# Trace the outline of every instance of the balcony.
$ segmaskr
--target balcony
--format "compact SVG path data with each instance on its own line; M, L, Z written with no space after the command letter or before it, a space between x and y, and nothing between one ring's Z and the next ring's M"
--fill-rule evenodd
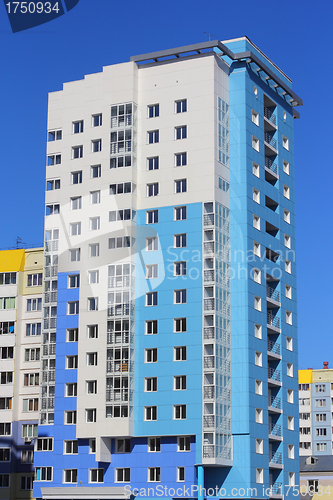
M269 396L268 400L269 408L268 408L270 412L277 413L282 413L281 402L281 398L279 397L273 396Z
M215 397L215 386L204 386L204 399L214 399Z
M205 326L204 329L204 338L205 340L214 339L215 337L215 327L213 326Z
M280 318L272 314L271 311L267 311L267 327L272 329L272 330L280 332Z
M270 423L269 426L269 439L271 440L275 440L282 441L282 432L281 425Z
M282 489L282 483L280 482L275 482L274 484L270 484L270 488L269 497L272 498L280 498L283 496Z
M210 355L208 356L204 356L204 368L215 368L215 357L214 355Z
M129 363L127 360L119 361L107 360L107 373L127 373L129 370Z
M267 348L268 356L277 359L281 359L281 347L279 343L274 341L268 340L267 343Z
M278 153L277 148L277 141L273 136L273 134L269 132L264 132L265 153L266 156L270 156L275 155Z
M266 297L267 299L275 302L280 304L280 293L277 289L267 285L266 290Z
M204 224L204 226L213 226L214 224L214 213L207 213L209 214L204 214L203 220Z
M214 241L205 241L204 244L204 254L213 254L215 250L215 246Z
M204 282L214 282L215 280L215 271L213 270L204 270Z
M119 344L123 345L129 343L129 332L108 332L107 335L107 343L108 345L115 344L119 345Z
M118 305L114 305L108 306L108 315L109 317L118 316L129 316L130 310L130 305L128 304L116 304Z
M282 453L280 452L270 452L269 457L269 467L272 468L277 468L281 469L283 468L282 457Z
M271 108L265 107L264 108L264 117L270 124L274 126L275 130L277 127L277 121L276 116Z
M215 428L215 416L213 415L204 415L203 418L203 427L211 429L211 428Z
M204 309L205 311L209 311L214 310L215 306L215 299L213 298L205 298L204 301Z
M281 378L281 371L273 368L268 368L268 383L271 385L276 385L280 386L282 385Z
M108 389L107 387L106 392L106 402L128 402L128 399L129 393L128 389Z

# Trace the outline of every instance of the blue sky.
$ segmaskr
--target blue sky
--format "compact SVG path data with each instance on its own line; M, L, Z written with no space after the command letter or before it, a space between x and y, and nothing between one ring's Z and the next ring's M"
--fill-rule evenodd
M211 32L214 38L225 40L246 35L292 79L295 92L304 100L304 106L300 109L301 119L295 121L295 155L296 173L299 364L300 368L321 368L323 360L328 361L333 369L333 332L329 313L333 296L329 283L333 281L332 265L327 262L333 245L332 202L333 171L332 150L332 121L333 111L331 91L333 71L331 48L331 28L333 16L333 3L321 0L314 1L284 0L277 2L240 0L226 1L170 0L164 3L149 0L141 2L118 2L111 0L80 0L79 4L67 14L47 24L16 34L11 32L4 5L0 7L1 76L0 83L1 191L0 248L14 247L17 235L27 244L41 244L43 238L44 190L47 106L47 93L61 89L64 82L80 79L86 74L102 71L102 66L127 61L133 55L204 41L208 39L202 32Z

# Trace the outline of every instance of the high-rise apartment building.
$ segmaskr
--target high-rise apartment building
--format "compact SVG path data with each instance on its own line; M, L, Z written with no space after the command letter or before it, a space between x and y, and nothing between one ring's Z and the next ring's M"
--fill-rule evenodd
M299 454L308 457L312 455L317 456L333 454L332 439L332 431L333 419L332 415L333 387L333 369L328 369L328 362L324 362L324 367L321 369L315 369L299 370Z
M39 387L42 309L42 292L43 248L0 251L0 498L14 500L32 498L32 492L34 473L33 461L34 455L34 441L37 436L39 415Z
M245 37L223 43L215 41L133 57L130 62L105 67L101 73L86 76L84 80L64 84L63 90L49 95L46 193L42 384L38 447L35 452L34 497L47 499L74 498L124 498L134 490L142 495L181 496L204 498L211 487L244 498L292 497L292 491L283 486L298 483L298 437L295 233L293 145L293 119L299 116L294 107L302 102L291 89L291 80Z

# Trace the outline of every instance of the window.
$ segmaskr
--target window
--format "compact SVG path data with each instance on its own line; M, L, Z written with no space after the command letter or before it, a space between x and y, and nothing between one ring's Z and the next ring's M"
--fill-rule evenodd
M290 416L288 416L288 430L294 430L294 417Z
M66 341L69 342L77 342L78 340L78 329L76 328L72 329L68 329L66 335Z
M174 355L173 360L176 361L185 361L187 358L187 351L186 346L181 346L177 347L174 347L173 349Z
M156 196L159 194L159 183L153 183L151 184L147 184L146 188L147 196L147 197L151 197Z
M59 130L49 131L48 132L48 142L52 142L56 140L61 140L62 138L62 131L60 128Z
M175 140L185 139L187 136L187 126L185 125L186 126L175 127Z
M3 385L12 384L13 380L13 372L1 372L0 375L0 384Z
M255 353L255 365L258 366L262 367L262 353L257 351Z
M290 211L289 211L285 209L284 210L284 221L288 223L289 225L290 223Z
M259 395L262 395L263 393L263 382L259 380L255 380L255 393Z
M307 482L308 488L307 490L310 495L313 496L314 493L318 493L319 491L319 480L308 480Z
M41 323L30 323L26 324L26 336L37 336L41 335ZM1 323L0 326L1 328Z
M25 361L39 361L40 359L40 348L33 348L29 349L25 349ZM12 355L11 357L13 357Z
M157 377L152 377L148 378L145 378L145 392L156 392L157 390Z
M290 337L286 337L286 346L287 350L292 351L293 351L293 339Z
M86 409L85 411L86 417L86 421L87 423L91 423L96 422L96 414L97 410L95 409Z
M253 272L254 270L253 274L253 278L256 283L261 284L261 271L259 269L255 269L254 267Z
M60 206L59 204L55 204L53 205L46 205L46 216L59 214L60 212Z
M149 406L144 408L144 419L147 421L153 421L157 420L157 407L155 406Z
M186 233L181 233L183 234L178 234L174 235L174 248L185 248L187 245L187 237Z
M252 138L252 148L258 152L259 152L259 139L257 138L253 135Z
M182 419L186 419L186 405L174 405L173 408L173 419L178 420Z
M101 177L101 165L92 165L90 169L90 177L93 178L97 178Z
M65 425L75 425L76 423L76 411L65 411L64 413L65 419L64 421Z
M187 218L187 208L186 206L183 206L179 207L175 207L174 210L174 220L178 221L181 220L186 220Z
M261 298L256 296L254 298L254 306L255 310L260 311L261 311Z
M263 454L263 439L256 439L256 453L259 454Z
M86 381L86 393L89 394L97 394L97 382L96 380L92 380L90 381Z
M291 486L295 486L295 473L293 472L289 472L288 478L289 480L289 485Z
M48 155L47 158L47 165L49 166L58 165L56 164L61 164L61 154L54 154L52 155Z
M157 156L153 157L147 158L147 170L155 170L159 169L159 158L160 157Z
M81 121L73 122L72 124L73 132L72 132L73 134L82 133L84 127L83 120L79 120Z
M9 479L10 475L8 474L0 474L0 488L8 488L10 484L9 483Z
M97 366L97 352L90 352L92 353L87 353L87 366Z
M70 262L80 261L80 248L75 248L77 249L73 249L69 250L69 258Z
M99 204L100 202L100 191L91 191L90 194L90 198L91 204Z
M260 217L256 215L253 215L253 226L254 228L259 230L260 232Z
M84 157L83 156L83 147L81 144L80 146L76 146L72 147L72 159L76 159Z
M63 453L66 454L78 454L78 440L65 440L64 443L64 449Z
M68 288L79 288L80 284L80 275L69 275L68 278Z
M67 302L67 314L70 315L75 315L79 314L79 301L70 301L72 302Z
M36 299L28 299L27 302L27 310L28 312L35 311L41 311L42 305L42 300L43 299L40 298ZM7 299L8 298L1 299L0 297L0 309L11 309L15 307L15 298L11 298ZM3 303L4 307L1 307L1 301L3 301Z
M289 139L283 135L282 138L282 142L283 148L286 148L284 149L289 150Z
M153 104L155 105L150 105L147 107L148 117L148 118L157 117L159 116L159 104Z
M189 436L182 436L177 438L177 452L186 452L191 450L191 437Z
M253 162L252 172L253 174L254 175L259 178L260 174L259 173L259 165L257 163Z
M287 389L287 402L289 403L293 403L294 401L294 391L290 389Z
M264 482L263 479L264 475L263 477L263 469L261 468L257 468L256 471L256 483L261 484Z
M0 273L0 285L16 284L16 273L14 272L12 273Z
M89 284L95 284L99 283L99 271L97 270L93 271L89 271L88 274L88 278Z
M285 234L284 237L284 245L288 248L290 249L291 247L291 239L289 235Z
M12 398L10 397L2 397L4 398L0 398L0 410L7 410L12 408ZM27 411L26 409L25 411Z
M316 384L315 387L315 392L325 392L325 384Z
M146 251L154 251L158 250L158 237L148 237L150 238L146 238Z
M112 222L118 220L118 221L127 220L134 220L136 215L136 211L132 209L121 209L123 210L111 211L109 213L109 221Z
M99 243L89 244L89 256L92 257L98 257L99 255Z
M283 172L287 174L288 176L289 174L289 163L287 161L283 160Z
M157 306L158 304L158 292L150 292L146 293L146 306Z
M71 356L66 356L66 369L77 369L78 365L78 357L77 355L73 355Z
M96 439L92 438L90 439L89 440L89 454L95 454L96 452Z
M65 386L65 397L76 397L77 395L77 383L66 383Z
M131 451L131 439L129 438L125 439L116 439L116 453L130 453Z
M326 407L326 399L316 399L315 402L315 407Z
M74 236L82 234L81 233L81 222L77 222L73 223L70 223L69 232L70 236Z
M31 476L21 476L20 479L20 490L32 490L33 488L33 477Z
M286 323L290 325L292 325L292 312L288 311L286 311Z
M92 115L92 127L102 126L102 115L101 113L99 114Z
M285 285L285 294L286 298L292 299L292 287L288 285Z
M255 324L255 337L261 339L262 337L262 326L257 324Z
M187 180L185 179L181 179L179 180L175 180L174 184L175 186L175 193L182 193L187 191Z
M227 193L229 192L230 186L229 182L220 177L219 178L219 189L220 189Z
M182 317L184 318L175 318L174 321L174 332L177 333L182 332L186 332L187 330L187 321L186 317Z
M37 441L36 447L36 451L53 451L53 438L39 438L35 441Z
M259 204L260 204L260 191L255 188L253 188L253 201L254 201Z
M254 241L253 244L254 244L253 248L253 252L255 256L261 257L261 247L260 243L258 243Z
M327 444L325 443L316 443L316 451L327 451Z
M93 153L96 152L100 152L102 148L102 140L100 139L96 140L92 140L91 143L91 150Z
M183 153L177 153L175 154L175 158L174 165L178 167L179 166L183 166L187 165L187 153L185 152L181 152Z
M177 304L183 304L187 302L187 291L186 289L183 289L179 290L174 290L174 303Z
M161 438L159 437L148 437L148 452L160 452L161 450Z
M149 335L152 334L157 334L158 332L158 320L147 320L145 323L145 334Z
M53 468L51 467L36 467L35 470L35 480L38 481L52 481L53 472Z
M34 412L38 411L38 398L33 398L29 399L23 399L23 412ZM0 400L0 409L1 407L1 398ZM7 398L2 398L5 399L9 399Z
M283 189L283 193L285 198L290 199L290 188L288 186L284 185Z
M287 363L287 376L293 377L293 364L289 363Z
M10 436L11 434L11 423L2 423L1 421L0 426L0 436ZM24 426L25 425L21 426L24 427Z
M146 279L158 278L158 264L154 264L152 265L146 265L145 271L146 269Z
M145 349L145 363L148 363L157 362L157 348L148 348L150 349Z
M27 277L27 287L37 286L41 286L42 284L42 273L37 273L39 274L29 274Z
M118 248L116 249L123 248L127 248L131 246L131 237L129 236L123 236L125 237L109 238L108 242L109 248L109 249L113 249ZM134 241L132 238L132 242L134 243Z
M161 480L160 467L147 467L148 475L147 481L150 482L160 482Z
M186 112L187 110L187 101L186 99L182 99L184 100L175 101L175 113L179 113Z
M89 219L89 225L90 231L99 230L100 228L100 217L93 217Z
M186 375L178 375L173 377L173 383L174 381L173 388L175 390L186 390L187 386L186 388L187 382Z
M174 271L173 275L176 276L185 276L187 273L187 265L186 261L182 261L180 262L174 262Z
M252 121L255 125L259 126L259 115L256 111L252 110Z
M78 471L78 469L64 469L63 472L63 482L66 483L77 483Z
M291 274L291 261L290 261L286 259L285 262L285 271L290 274Z
M38 425L36 424L23 424L22 427L22 437L29 437L34 438L38 436Z
M154 210L150 211L147 211L146 214L146 222L147 224L151 224L158 223L158 210Z
M325 436L327 435L327 431L326 428L316 428L316 436Z
M78 184L82 183L82 171L71 172L71 184Z
M70 199L71 205L71 210L77 210L82 208L82 198L81 196L79 197L74 197Z
M103 483L104 481L104 469L102 468L96 468L92 469L89 469L89 482L92 483Z
M130 468L115 468L115 482L130 482Z
M147 142L148 144L157 143L159 142L159 130L156 130L152 131L148 131L147 134Z

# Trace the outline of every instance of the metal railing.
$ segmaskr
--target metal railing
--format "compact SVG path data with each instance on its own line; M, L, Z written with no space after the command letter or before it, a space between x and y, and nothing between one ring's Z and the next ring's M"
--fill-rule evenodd
M108 306L108 316L128 316L130 311L130 305L128 304L118 304L116 305Z
M204 415L203 418L203 424L204 428L214 428L215 426L215 416L213 415Z
M204 368L214 368L215 366L215 356L213 355L209 355L211 356L204 356Z
M205 311L210 310L214 310L215 306L215 299L213 298L207 298L205 299L204 300L204 309Z
M107 335L107 344L128 344L129 342L129 332L116 332L118 333L112 332L108 332Z
M270 452L269 456L269 460L271 463L278 464L282 464L282 453L280 452Z
M270 108L264 107L264 115L269 121L275 125L276 125L276 116L272 110Z
M282 483L280 482L275 482L274 484L270 484L270 495L273 494L278 495L282 495Z
M207 282L211 282L215 281L215 271L213 270L204 270L204 281Z
M204 339L214 339L215 337L215 327L213 326L207 326L205 327L204 328Z
M275 354L280 355L281 351L281 347L279 343L272 341L268 340L267 343L267 348L268 352L274 353Z
M270 158L269 157L265 157L265 167L270 170L276 174L277 174L278 169L278 165Z
M267 313L267 325L273 326L277 328L280 328L280 318L276 316L274 316L270 311L268 312Z
M128 402L129 390L127 389L106 389L106 401L109 402L115 401L124 402Z
M270 423L269 426L269 434L274 435L272 436L277 436L281 437L282 434L281 425Z
M279 397L270 396L269 399L269 406L273 408L280 409L281 409L281 398Z
M214 225L214 214L212 213L208 214L204 214L203 220L204 222L204 226Z
M281 380L281 374L280 370L275 369L271 368L268 368L268 378L275 381L280 382Z
M273 288L268 285L267 284L266 290L266 294L267 298L269 298L278 302L280 302L280 292L277 290Z
M205 242L204 243L204 252L205 254L214 253L215 244L214 241L207 241Z
M264 137L265 142L275 149L277 149L277 143L276 139L270 134L271 133L265 132Z
M129 371L129 362L125 360L123 361L119 361L107 360L107 373L114 373L114 372L118 373L120 372L125 373Z
M108 288L126 288L130 287L133 281L129 275L126 275L122 276L109 276L108 279Z
M204 399L214 399L215 395L215 386L204 386Z

